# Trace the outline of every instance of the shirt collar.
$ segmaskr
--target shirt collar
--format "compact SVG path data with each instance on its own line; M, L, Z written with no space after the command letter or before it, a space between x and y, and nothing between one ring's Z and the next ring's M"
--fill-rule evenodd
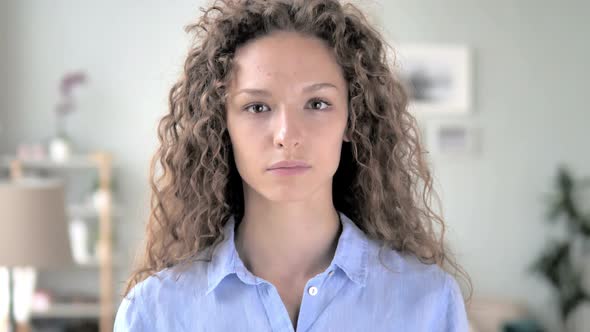
M342 230L330 268L334 265L342 269L348 278L361 286L365 286L367 275L367 271L368 239L365 233L356 226L356 224L343 213L338 211L342 226ZM234 240L235 220L233 214L228 220L223 228L224 240L217 245L212 253L212 259L207 268L208 285L207 294L213 290L227 275L236 273L245 283L254 284L260 283L259 279L248 272L242 261L237 253Z

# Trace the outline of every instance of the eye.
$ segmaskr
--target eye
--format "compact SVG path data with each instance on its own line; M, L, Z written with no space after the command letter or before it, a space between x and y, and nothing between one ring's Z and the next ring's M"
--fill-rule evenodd
M268 109L268 106L265 105L260 103L255 103L257 104L251 104L245 107L245 111L256 114L256 113L260 113L264 111L264 108Z
M332 105L326 101L323 100L318 98L313 98L315 99L310 100L309 104L307 104L312 106L309 108L315 109L322 110L327 108ZM322 104L326 106L322 108Z

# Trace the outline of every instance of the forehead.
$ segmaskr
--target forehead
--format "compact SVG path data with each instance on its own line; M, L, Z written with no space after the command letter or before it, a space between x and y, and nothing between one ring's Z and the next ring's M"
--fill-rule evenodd
M234 72L232 86L239 86L255 84L259 85L271 82L275 84L279 83L294 83L301 82L330 81L336 84L345 85L341 69L332 50L321 40L317 38L303 35L293 32L284 32L280 31L249 42L237 49L234 59Z

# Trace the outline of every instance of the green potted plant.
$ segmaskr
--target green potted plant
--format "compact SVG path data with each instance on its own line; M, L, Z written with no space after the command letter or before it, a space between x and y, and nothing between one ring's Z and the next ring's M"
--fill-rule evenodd
M588 289L588 281L590 277L589 259L590 255L590 214L579 207L584 198L584 192L590 185L590 179L575 180L568 169L560 166L557 173L554 192L549 195L547 219L555 223L561 221L566 223L567 234L565 240L551 242L540 256L531 266L531 270L542 275L556 291L562 320L570 331L581 331L577 326L585 325L589 322L579 323L580 319L589 319L584 317L590 312L590 289Z

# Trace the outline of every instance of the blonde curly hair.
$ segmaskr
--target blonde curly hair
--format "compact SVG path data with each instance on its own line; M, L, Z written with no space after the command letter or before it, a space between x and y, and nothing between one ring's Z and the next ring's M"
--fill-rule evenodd
M169 113L162 118L158 128L160 145L151 162L150 181L152 190L151 211L146 228L145 248L141 258L127 282L124 296L138 283L165 268L183 265L223 240L223 228L232 213L239 221L244 213L242 182L236 168L226 122L225 104L227 88L231 79L233 56L240 45L274 31L293 31L322 39L333 50L348 85L349 112L347 132L350 142L343 142L340 163L333 180L333 199L335 208L350 217L367 236L383 243L382 249L389 248L414 255L424 263L437 264L454 275L461 274L472 289L469 277L454 260L444 242L445 225L441 216L434 211L431 204L440 202L433 189L431 173L425 159L416 120L407 110L408 96L396 74L390 46L355 5L332 0L267 1L263 0L217 0L209 7L195 24L187 26L186 30L195 34L195 40L187 56L182 76L173 86L169 94Z

